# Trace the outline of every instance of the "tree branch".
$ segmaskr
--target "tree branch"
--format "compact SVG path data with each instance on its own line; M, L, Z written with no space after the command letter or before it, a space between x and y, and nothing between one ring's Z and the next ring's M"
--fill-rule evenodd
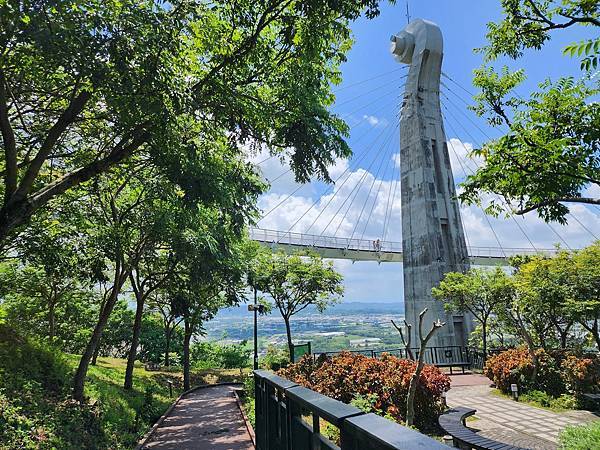
M17 188L17 182L18 172L16 143L13 129L10 123L8 108L8 104L6 92L6 81L3 71L0 70L0 128L2 135L4 147L5 161L6 170L5 171L5 197L4 202L6 204Z
M93 94L89 91L83 91L73 99L54 125L50 129L45 139L36 155L29 166L19 186L10 201L15 202L24 199L28 194L43 164L47 159L59 138L81 112Z
M514 211L515 215L523 215L527 213L542 207L551 205L556 204L560 202L579 203L600 205L600 199L589 198L585 197L560 197L562 198L546 200L525 208Z

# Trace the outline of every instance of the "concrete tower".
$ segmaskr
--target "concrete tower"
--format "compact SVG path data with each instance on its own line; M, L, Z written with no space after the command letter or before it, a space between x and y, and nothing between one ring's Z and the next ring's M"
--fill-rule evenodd
M399 62L410 65L401 112L400 130L401 162L401 199L405 312L407 322L413 324L413 343L419 343L414 334L418 331L418 315L426 307L430 308L426 318L426 330L430 329L432 321L439 318L446 322L446 326L442 328L430 342L429 346L465 345L473 322L463 315L445 313L442 303L432 298L431 288L437 285L445 273L452 271L465 271L470 267L458 202L455 198L455 190L440 105L440 82L443 53L443 38L438 25L418 18L392 38L391 52Z

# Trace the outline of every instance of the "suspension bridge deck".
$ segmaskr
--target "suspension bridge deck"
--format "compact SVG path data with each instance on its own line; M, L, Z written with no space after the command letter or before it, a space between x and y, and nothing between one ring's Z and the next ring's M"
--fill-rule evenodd
M274 250L282 250L288 253L311 250L325 258L338 259L346 259L354 261L402 262L402 244L398 242L324 236L293 232L286 232L257 228L250 228L249 233L251 239ZM542 254L548 256L556 255L556 249L541 249L486 247L469 246L468 251L471 264L484 266L507 265L509 257L516 255L531 255Z

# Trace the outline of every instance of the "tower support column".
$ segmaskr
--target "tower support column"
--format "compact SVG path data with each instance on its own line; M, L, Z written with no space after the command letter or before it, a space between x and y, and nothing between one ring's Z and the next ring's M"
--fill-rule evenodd
M433 299L431 289L439 284L445 273L452 271L464 272L470 267L459 205L457 200L440 105L440 82L443 53L443 39L439 26L419 18L409 24L404 30L391 38L392 44L391 50L397 61L410 65L401 111L400 128L401 197L405 313L407 322L413 325L412 342L418 342L418 315L426 307L430 310L424 319L427 331L434 320L441 319L447 323L430 342L430 346L466 345L468 336L472 329L472 321L469 316L445 313L442 302Z

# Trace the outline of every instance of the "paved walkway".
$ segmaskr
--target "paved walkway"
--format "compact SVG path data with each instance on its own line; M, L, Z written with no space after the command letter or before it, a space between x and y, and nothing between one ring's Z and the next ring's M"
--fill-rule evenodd
M561 413L557 413L496 396L491 393L490 383L488 379L480 375L460 375L452 377L452 387L447 395L447 401L450 406L462 406L477 409L476 416L480 420L468 421L467 425L484 436L504 443L537 450L556 450L559 432L569 425L576 425L600 419L589 411L568 411Z
M144 449L177 450L253 450L254 447L246 428L240 411L233 396L233 386L216 386L197 390L182 398L144 447Z

